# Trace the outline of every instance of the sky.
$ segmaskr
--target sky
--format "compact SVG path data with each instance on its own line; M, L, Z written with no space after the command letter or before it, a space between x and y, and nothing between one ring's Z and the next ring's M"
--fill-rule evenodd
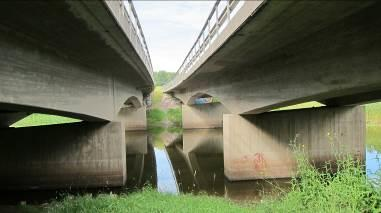
M147 42L154 70L155 71L163 70L172 72L176 72L195 41L203 26L215 2L214 0L206 1L143 1L135 0L133 2Z

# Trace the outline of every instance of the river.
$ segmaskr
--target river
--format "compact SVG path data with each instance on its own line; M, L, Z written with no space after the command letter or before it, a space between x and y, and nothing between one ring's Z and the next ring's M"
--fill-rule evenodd
M245 181L231 182L224 177L223 144L222 129L198 129L192 130L170 129L159 129L148 132L129 132L130 137L127 140L127 174L128 178L127 185L128 188L141 188L145 185L150 185L156 187L161 192L175 194L186 192L198 193L202 192L240 201L258 201L265 196L274 196L278 195L280 191L286 191L290 184L290 179ZM381 126L367 126L366 172L369 178L377 178L376 172L380 170L381 146Z

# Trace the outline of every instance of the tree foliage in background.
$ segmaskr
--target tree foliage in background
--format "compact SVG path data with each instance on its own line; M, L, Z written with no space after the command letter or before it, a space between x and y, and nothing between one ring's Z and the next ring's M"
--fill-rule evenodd
M161 71L157 71L159 72L154 72L154 78L155 86L162 86L164 85L172 79L175 75L175 73L173 72Z

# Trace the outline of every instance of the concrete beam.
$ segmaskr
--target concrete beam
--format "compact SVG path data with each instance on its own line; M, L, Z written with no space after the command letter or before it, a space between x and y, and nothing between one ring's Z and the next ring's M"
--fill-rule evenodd
M223 114L230 112L220 103L210 103L212 104L194 105L182 105L182 121L184 129L192 129L213 128L222 128L222 122Z
M111 187L124 185L126 180L126 156L124 132L121 123L114 122L110 123L83 123L79 123L23 128L9 128L0 130L0 144L2 148L0 150L0 188L7 189L39 189L60 188Z
M335 153L339 153L348 154L358 159L363 161L365 157L365 118L364 107L342 107L332 108L327 107L323 108L318 108L273 112L256 115L243 116L230 114L224 114L224 121L223 138L224 144L224 164L226 177L231 181L270 178L283 178L295 176L297 168L297 163L290 145L291 141L303 147L308 157L316 166L320 166L327 161L336 161Z
M381 2L374 1L267 1L265 5L253 15L248 18L215 53L209 56L206 51L201 57L209 57L195 72L186 73L190 76L185 79L174 89L167 91L185 102L195 94L207 94L217 98L232 114L258 114L278 108L310 101L333 100L334 102L356 104L379 99L377 92L381 87L381 66L379 54L381 47L381 23L378 18L381 7ZM366 93L367 96L351 97L360 93ZM190 70L198 66L193 64Z

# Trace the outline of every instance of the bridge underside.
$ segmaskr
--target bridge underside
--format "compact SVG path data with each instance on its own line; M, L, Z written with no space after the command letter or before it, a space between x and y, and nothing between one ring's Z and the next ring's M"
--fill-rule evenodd
M137 97L142 104L143 94L148 94L152 85L152 80L128 39L118 26L104 2L100 1L79 1L75 2L58 1L54 2L36 1L32 3L25 1L9 2L5 1L0 3L0 72L1 77L0 92L0 108L4 110L35 111L70 116L85 120L115 120L117 113L127 99L133 96Z
M108 5L119 2L107 3L103 1L40 1L0 1L0 8L0 140L2 144L1 157L1 188L46 188L120 186L125 184L126 175L125 130L146 129L146 117L144 99L152 90L153 81L146 67L128 37L122 29ZM44 127L8 128L14 122L34 112L65 116L83 120L83 123L48 126Z
M250 18L202 65L187 79L169 92L187 104L196 94L207 94L217 98L231 113L240 114L255 114L265 112L279 107L291 105L309 101L318 101L331 105L352 105L380 99L381 81L381 63L379 51L381 47L381 22L379 16L381 3L374 1L269 1Z
M381 99L381 58L379 53L381 49L381 21L379 14L381 3L373 1L267 1L214 53L185 80L168 91L184 103L183 122L185 128L189 128L189 122L195 127L211 126L204 120L213 120L214 124L223 121L225 174L229 180L240 180L289 177L296 174L296 162L288 143L298 137L297 143L304 146L309 155L309 159L319 165L328 160L336 161L335 152L347 154L363 162L365 154L365 116L362 107L348 107ZM325 104L329 107L278 112L267 112L271 110L308 101L317 101ZM210 113L211 104L196 105L194 100L201 97L216 97L225 111ZM328 147L334 141L336 148ZM198 119L212 117L213 119Z

